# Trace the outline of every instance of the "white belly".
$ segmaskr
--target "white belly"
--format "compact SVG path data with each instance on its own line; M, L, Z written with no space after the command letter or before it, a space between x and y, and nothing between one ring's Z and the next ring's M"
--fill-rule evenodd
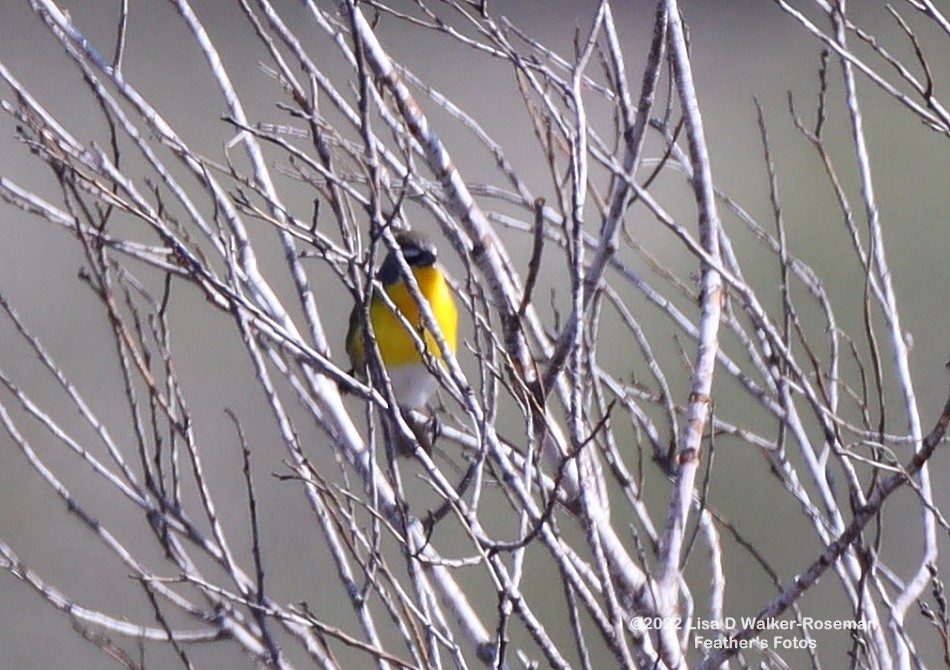
M404 409L416 410L424 407L438 387L438 381L422 363L412 363L388 369L389 375L397 404Z

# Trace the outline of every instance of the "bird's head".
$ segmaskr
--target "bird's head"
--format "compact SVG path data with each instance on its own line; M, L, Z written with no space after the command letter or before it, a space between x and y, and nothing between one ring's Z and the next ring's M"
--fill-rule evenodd
M417 231L400 231L395 234L395 238L402 256L406 263L412 268L418 268L431 266L435 264L437 257L437 248L425 234ZM382 284L391 284L400 280L400 266L395 252L390 251L385 258L378 272L377 277Z

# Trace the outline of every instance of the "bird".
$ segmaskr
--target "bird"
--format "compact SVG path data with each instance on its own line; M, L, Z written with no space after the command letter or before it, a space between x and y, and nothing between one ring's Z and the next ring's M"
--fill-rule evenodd
M411 270L422 296L427 302L449 350L456 352L458 321L458 310L444 272L437 262L437 248L425 234L418 231L402 230L394 234L399 251L389 251L375 276L394 306L415 330L415 336L375 289L369 299L369 317L382 362L389 378L397 405L404 410L418 410L424 408L438 387L438 380L428 366L416 342L420 333L427 353L437 361L444 360L436 339L427 327L419 307L403 277L397 253L401 255ZM361 307L357 304L351 312L345 346L356 376L366 380L367 349L360 317Z

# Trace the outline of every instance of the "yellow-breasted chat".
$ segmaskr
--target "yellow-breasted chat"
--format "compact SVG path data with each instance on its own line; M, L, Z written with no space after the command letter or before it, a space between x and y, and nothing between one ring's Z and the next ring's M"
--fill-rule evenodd
M402 409L415 410L424 407L438 386L438 380L426 366L417 342L421 334L427 354L437 360L442 358L436 339L426 327L419 307L404 280L396 253L390 250L377 272L376 277L391 302L415 332L411 332L404 321L375 290L370 298L369 318L383 364L389 377L397 403ZM418 231L399 231L395 235L400 254L411 270L422 296L428 303L445 343L454 353L456 349L458 314L455 302L443 272L437 262L437 249L428 237ZM360 318L360 309L357 305L351 313L346 341L346 349L356 374L365 378L367 358Z

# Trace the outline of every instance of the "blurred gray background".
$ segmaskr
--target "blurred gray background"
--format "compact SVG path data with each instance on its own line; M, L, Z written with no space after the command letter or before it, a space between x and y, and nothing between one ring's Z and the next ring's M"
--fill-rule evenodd
M793 91L802 114L812 118L819 45L770 3L763 1L682 3L690 27L695 71L717 184L765 222L770 221L767 186L752 99L758 97L766 111L775 144L790 244L824 278L832 297L855 308L840 315L846 327L859 328L861 289L829 188L810 148L797 136L786 112L786 92ZM950 157L945 140L895 110L896 104L859 77L890 259L906 329L912 334L914 370L925 428L929 429L945 397L947 378L943 365L950 351L949 266ZM97 303L76 277L83 258L68 234L0 204L0 288L119 437L126 417L112 344ZM225 314L208 319L202 299L179 292L173 322L179 365L208 465L222 472L215 490L224 519L242 528L244 501L233 432L221 409L232 406L247 423L260 482L279 469L282 455L249 374L250 368ZM150 612L136 584L122 582L123 568L80 528L3 432L0 436L0 534L30 566L82 603L151 624ZM193 147L218 158L233 133L220 119L225 107L210 82L203 60L170 3L133 0L125 76L145 92ZM392 54L471 112L507 149L510 157L537 186L547 179L530 139L523 110L505 66L470 68L471 53L447 41L432 44L393 20L383 19L379 33ZM0 2L0 60L82 141L106 141L107 135L75 69L26 2ZM0 668L106 668L108 659L73 633L68 620L7 572L0 572ZM271 584L280 598L326 605L342 598L330 566L317 560L295 561L293 556L319 556L320 535L310 531L302 496L270 482L261 486L261 508L268 541L282 548L278 566L271 566ZM284 121L274 109L275 86L256 65L262 57L239 10L226 0L206 0L193 3L256 119ZM596 2L491 2L492 7L544 43L569 55L576 25L586 34ZM37 430L28 433L45 459L71 475L70 487L90 508L119 530L133 529L141 519L99 492L72 459ZM761 546L789 531L768 509L768 497L757 502L753 477L767 478L767 467L734 457L736 499L725 485L716 504L740 517L742 508L754 508L763 521L746 520L746 528L762 528ZM14 138L13 120L0 116L0 173L57 201L56 187L45 171ZM0 321L0 367L55 408L59 395L4 319ZM653 2L616 2L614 7L635 89L647 45ZM112 53L118 1L88 0L64 3L78 26L105 53ZM773 595L769 584L737 579L728 606L749 615ZM892 36L888 46L908 55L882 5L851 2L859 23ZM193 654L203 667L252 667L227 646L210 646ZM924 47L932 43L939 90L950 85L950 53L938 37L923 30ZM817 548L811 539L801 541L801 555L772 556L787 578L807 565ZM278 2L302 38L326 42L295 2ZM947 510L950 458L944 449L932 463L939 504ZM831 140L841 166L849 161L845 120L839 106L830 126L842 136ZM912 566L919 548L895 542L893 561ZM148 668L181 667L169 653L149 653ZM470 160L456 156L469 175L491 167L484 157ZM342 350L343 320L327 323L337 352ZM306 213L311 196L300 191L297 205ZM844 174L848 187L855 185L853 169ZM743 558L729 568L741 575ZM269 261L280 262L275 248Z

